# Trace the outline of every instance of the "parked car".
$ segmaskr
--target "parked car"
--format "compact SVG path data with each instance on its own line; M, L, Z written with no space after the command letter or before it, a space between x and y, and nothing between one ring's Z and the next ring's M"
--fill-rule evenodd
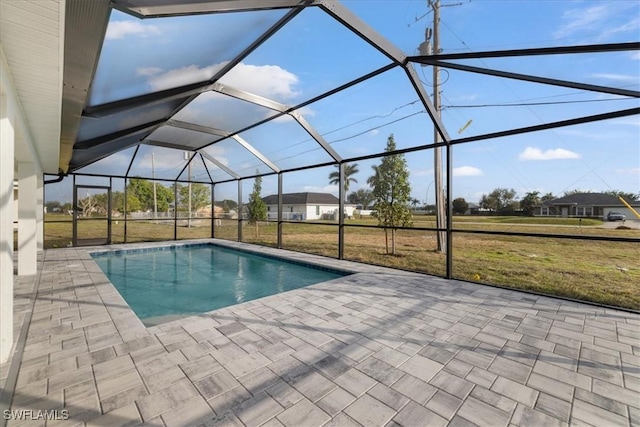
M619 212L611 211L607 214L607 220L610 221L623 221L626 219L626 215L623 214Z

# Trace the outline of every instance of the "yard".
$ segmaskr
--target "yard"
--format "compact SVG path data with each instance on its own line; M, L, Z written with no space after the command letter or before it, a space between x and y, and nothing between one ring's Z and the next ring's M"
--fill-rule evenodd
M603 228L601 221L593 220L509 217L455 217L453 239L453 276L458 279L528 290L640 310L640 245L636 242L618 242L521 236L478 234L473 231L486 231L543 234L564 234L588 237L611 237L640 238L640 229ZM436 235L434 231L416 230L397 230L396 235L397 255L385 255L385 230L365 226L377 225L373 218L348 220L345 229L345 259L422 272L443 276L446 270L446 256L436 251ZM314 222L310 223L283 223L283 248L334 257L338 254L338 227L331 223ZM174 223L127 221L127 242L173 240ZM45 224L45 244L48 248L68 246L72 237L72 223L68 217L60 216L65 222L49 222ZM242 241L275 247L277 240L277 227L275 223L259 224L257 238L255 226L244 224ZM211 219L193 220L192 227L182 222L177 228L178 239L207 238L211 236ZM87 220L79 223L79 236L106 236L106 221ZM215 229L216 237L237 241L237 221L223 220ZM122 243L124 239L124 221L112 221L112 243ZM433 217L414 217L414 227L436 227ZM56 216L47 215L47 221L57 220Z

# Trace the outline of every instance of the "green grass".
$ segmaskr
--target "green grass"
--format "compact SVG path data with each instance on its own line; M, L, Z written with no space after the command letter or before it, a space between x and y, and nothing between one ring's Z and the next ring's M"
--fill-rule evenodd
M640 310L640 245L636 242L614 242L465 233L466 230L506 231L549 234L572 234L586 236L618 236L640 238L640 230L619 230L595 226L573 225L567 220L559 219L561 223L522 223L523 217L471 217L474 221L466 221L466 216L464 221L456 221L453 244L453 276L458 279L528 290ZM384 229L347 226L351 224L377 225L375 218L348 220L345 229L345 259L444 276L446 269L446 256L436 251L436 232L417 230L397 230L396 235L397 255L386 255ZM283 248L333 257L338 256L338 228L335 224L285 223L283 227ZM163 240L171 240L175 237L173 223L131 222L127 226L127 242ZM277 227L275 223L261 223L258 228L247 224L243 229L243 241L274 247L277 243ZM71 239L72 223L68 221L62 223L45 223L45 247L66 246ZM205 238L211 235L210 220L193 227L178 226L178 239ZM237 241L237 221L223 220L220 227L215 227L216 237ZM85 221L85 234L106 235L106 222ZM113 243L124 241L124 226L121 220L112 229ZM432 217L418 217L414 219L414 226L431 227Z

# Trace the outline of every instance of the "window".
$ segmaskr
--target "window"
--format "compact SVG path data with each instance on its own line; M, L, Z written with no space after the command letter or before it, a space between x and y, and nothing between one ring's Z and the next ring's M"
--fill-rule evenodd
M545 206L542 206L541 209L541 215L544 216L548 216L550 214L549 211L549 207Z
M316 207L316 215L320 215L320 207L318 204Z
M576 209L576 214L577 216L588 217L593 216L593 207L588 207L578 206Z

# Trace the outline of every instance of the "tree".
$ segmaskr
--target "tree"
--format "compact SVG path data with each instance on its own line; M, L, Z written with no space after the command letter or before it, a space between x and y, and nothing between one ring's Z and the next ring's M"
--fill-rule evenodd
M453 213L456 214L464 214L468 211L469 205L464 198L457 198L453 200Z
M640 201L640 193L636 194L630 192L626 192L618 190L608 190L610 191L605 191L604 194L613 195L611 196L620 197L628 201Z
M496 212L504 211L510 209L514 209L517 205L515 198L517 193L514 189L500 188L496 188L491 193L482 195L480 202L481 207Z
M61 212L62 210L62 206L61 202L57 201L50 201L45 203L45 207L48 213L57 212Z
M347 200L350 203L362 206L362 209L368 209L374 200L373 194L371 190L365 189L360 189L354 192L353 192L348 195Z
M532 192L527 192L524 198L520 202L520 207L523 211L524 215L533 216L534 214L535 205L539 205L541 202L540 194L537 190Z
M345 180L344 181L344 191L345 195L348 193L351 182L355 183L359 182L352 176L359 172L357 162L352 164L345 164L344 169ZM340 165L334 165L339 170L334 171L329 174L329 183L333 185L339 185L340 179L339 173Z
M545 193L542 197L541 195L540 202L542 203L553 200L556 198L551 192L547 192L549 193Z
M196 210L205 206L208 205L211 199L210 186L200 183L193 183L190 185L178 185L178 191L179 201L178 206L183 210L189 210L189 206L192 210ZM189 188L191 191L191 207L189 204Z
M379 165L373 167L374 175L366 181L373 184L374 207L379 225L391 228L391 254L395 255L395 228L411 226L412 215L409 206L411 190L409 180L409 173L406 161L402 154L391 154L383 157ZM396 150L396 145L392 133L388 138L385 151L389 153ZM385 239L386 253L389 255L388 228L385 228Z
M216 202L215 205L220 207L222 208L224 212L228 213L233 210L237 210L238 205L236 201L228 199L225 199L220 202Z
M124 192L117 191L112 193L112 209L117 212L124 213L125 209L124 204ZM127 192L127 211L139 211L141 208L141 204L136 195L130 192Z
M153 211L154 209L153 182L139 178L132 178L127 187L127 193L134 195L138 200L140 205L137 210L130 206L126 207L129 212L136 210ZM161 184L156 184L156 201L158 211L167 211L169 207L174 201L174 191Z
M89 194L84 198L78 200L78 208L82 210L82 217L89 217L94 210L97 204L96 198Z
M254 181L253 190L249 197L249 201L247 205L247 215L249 224L255 224L255 229L256 239L259 235L259 221L265 221L267 218L267 208L266 203L262 200L261 196L262 176L257 176Z

